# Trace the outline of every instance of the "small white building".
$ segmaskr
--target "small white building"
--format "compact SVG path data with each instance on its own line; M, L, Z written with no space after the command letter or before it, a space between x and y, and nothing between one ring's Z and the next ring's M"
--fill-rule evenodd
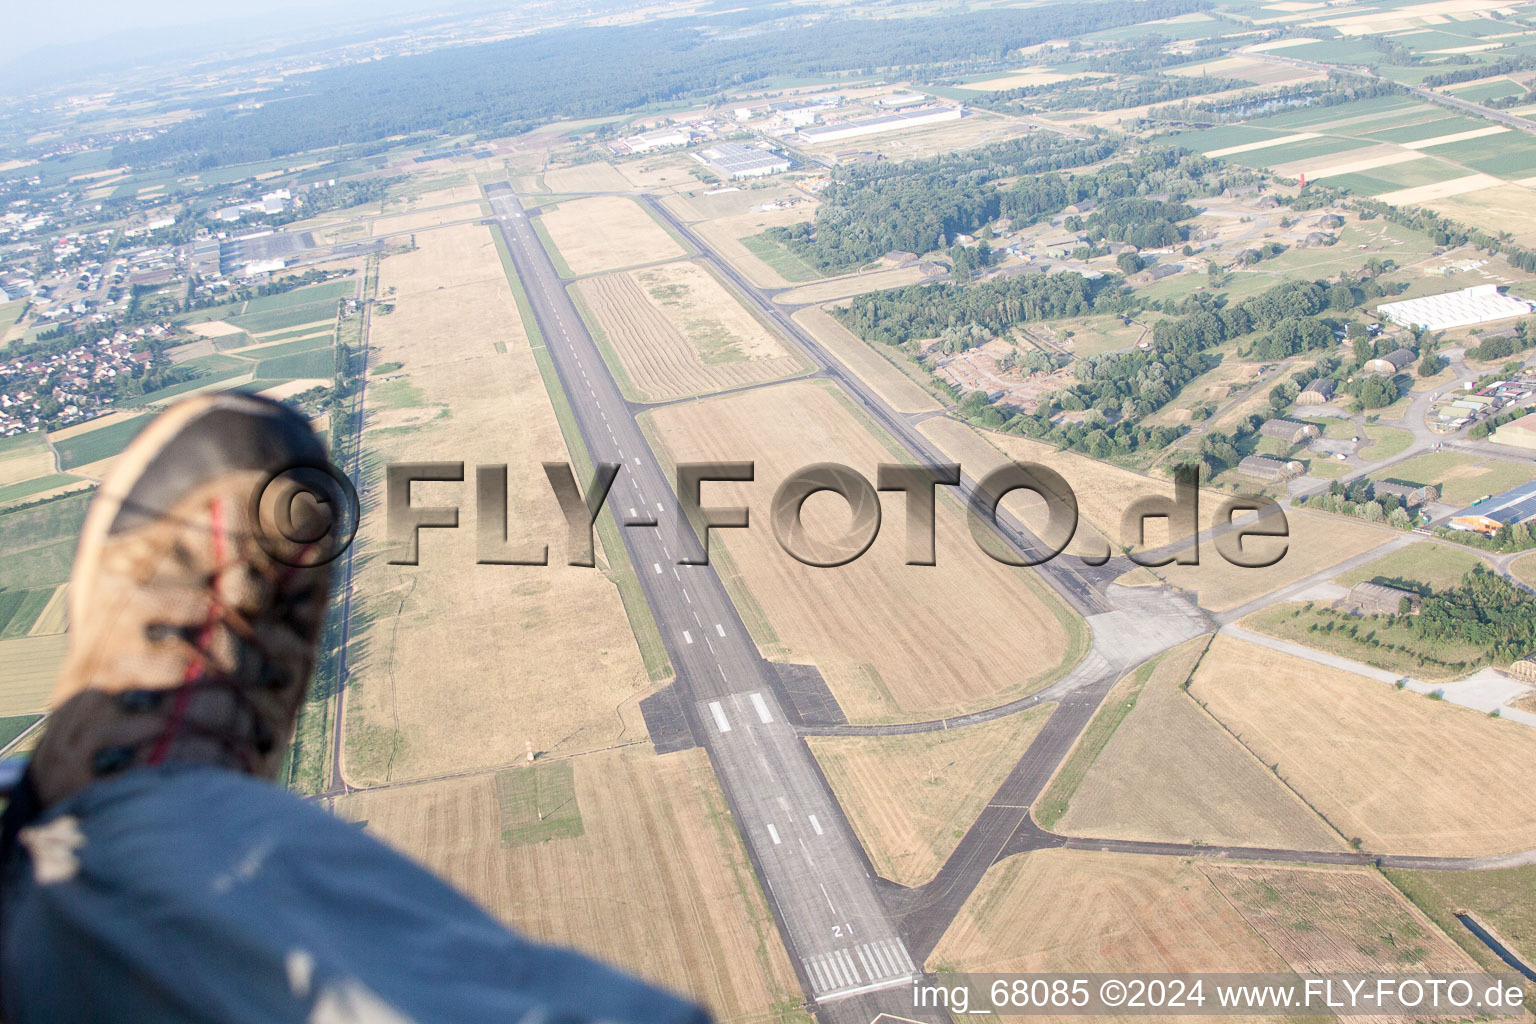
M641 153L662 149L689 145L693 140L693 133L686 128L678 127L668 127L628 137L623 141L632 152Z

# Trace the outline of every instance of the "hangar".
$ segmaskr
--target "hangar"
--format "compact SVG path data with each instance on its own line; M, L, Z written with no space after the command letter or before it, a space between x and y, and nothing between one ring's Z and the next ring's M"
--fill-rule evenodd
M1502 293L1496 284L1474 286L1453 292L1382 304L1376 308L1379 316L1404 326L1440 330L1468 326L1527 314L1536 309L1536 304Z

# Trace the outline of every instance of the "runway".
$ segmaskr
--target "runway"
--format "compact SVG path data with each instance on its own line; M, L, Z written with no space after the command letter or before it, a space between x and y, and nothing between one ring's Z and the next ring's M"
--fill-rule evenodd
M777 676L760 655L712 566L678 564L699 548L674 501L672 484L658 463L509 184L486 186L495 224L501 231L592 461L622 466L607 499L677 675L677 686L692 735L707 752L801 981L823 1020L868 1022L863 1010L842 1016L835 1009L852 996L861 1008L870 994L904 991L918 966L878 894L873 871L811 755L776 698Z

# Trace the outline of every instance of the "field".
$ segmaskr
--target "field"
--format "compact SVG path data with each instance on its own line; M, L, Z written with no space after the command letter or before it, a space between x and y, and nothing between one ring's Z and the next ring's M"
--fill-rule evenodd
M755 460L756 482L714 487L716 503L745 504L753 509L753 529L723 532L712 542L723 550L722 574L760 648L768 658L816 664L851 721L888 721L945 716L996 704L1039 688L1081 657L1085 639L1081 625L1029 571L1003 566L980 551L956 510L946 502L937 518L937 566L917 567L905 565L905 536L896 514L863 557L838 568L807 567L781 550L766 519L774 489L793 472L818 461L841 462L872 478L877 464L895 459L831 387L811 382L793 382L725 397L667 407L643 417L651 438L659 438L664 461ZM811 538L835 536L847 527L846 505L824 494L806 502L804 522ZM1020 634L1032 638L1027 651L1015 642Z
M432 228L455 221L476 219L485 216L484 204L477 201L446 207L375 219L371 224L371 233L373 237Z
M647 748L587 755L574 761L574 796L581 809L582 836L507 845L493 775L352 795L338 800L337 811L447 878L493 914L535 940L569 945L701 1000L723 1021L778 1021L799 998L787 956L702 750L656 758Z
M376 364L402 363L391 381L372 383L364 442L370 458L385 462L436 453L468 464L508 463L510 543L551 543L550 567L476 565L473 468L464 484L417 485L417 502L458 504L463 510L459 530L422 532L421 570L386 565L385 517L365 511L357 545L367 567L358 574L356 642L347 709L346 771L359 782L399 779L513 763L531 740L537 750L565 754L644 736L634 705L650 683L609 569L568 567L561 542L565 524L539 464L570 459L489 229L466 225L423 234L414 252L390 256L380 266L380 287L395 286L395 313L372 321ZM491 422L515 423L515 432L486 430Z
M1417 456L1370 476L1374 480L1395 480L1420 484L1435 484L1441 488L1441 500L1447 504L1466 505L1484 495L1493 495L1536 478L1536 468L1526 462L1516 462L1489 457L1482 458L1464 453L1441 452Z
M46 444L42 433L21 434L17 438L0 440L0 489L20 484L31 479L53 473L53 456Z
M1384 875L1478 960L1501 971L1506 968L1481 942L1455 919L1455 912L1468 911L1510 949L1529 963L1536 959L1536 902L1528 898L1536 888L1536 866L1468 872L1413 871L1387 868Z
M1475 971L1477 966L1429 919L1410 904L1379 875L1367 869L1325 869L1305 867L1218 865L1202 865L1204 874L1291 969L1304 974L1335 974L1398 971L1417 973Z
M1120 704L1133 705L1082 778L1055 827L1061 833L1099 837L1307 849L1338 849L1344 841L1276 779L1268 769L1237 743L1181 689L1203 653L1207 640L1195 639L1164 655L1138 692L1124 682L1108 697L1099 717L1116 715Z
M54 440L62 470L70 470L116 456L126 447L144 426L153 418L153 414L146 413L138 416L118 420L109 425L61 439L56 434Z
M1271 567L1245 568L1228 563L1211 545L1202 552L1202 564L1191 566L1168 565L1153 570L1170 584L1197 593L1200 606L1211 611L1227 611L1272 592L1393 539L1397 532L1337 517L1316 515L1291 508L1284 513L1289 526L1289 539L1285 555ZM1276 538L1255 538L1245 542L1248 548L1264 555L1277 549L1282 541Z
M1422 584L1438 590L1449 589L1458 585L1465 573L1480 564L1487 564L1476 553L1460 547L1424 541L1413 544L1337 577L1335 581L1344 586L1370 581L1400 586L1400 581Z
M66 582L90 497L81 495L52 500L39 506L8 511L0 515L0 589L17 590L54 586Z
M546 230L572 274L579 275L604 272L673 259L687 254L681 245L635 201L624 197L599 196L564 202L545 210L534 222Z
M1531 586L1536 587L1536 554L1523 556L1513 561L1510 566L1510 571L1519 579Z
M67 639L64 634L0 640L0 713L1 717L45 711L48 698L53 689L58 670L63 662Z
M1276 774L1345 836L1359 839L1366 851L1434 856L1473 856L1536 848L1536 795L1508 765L1528 763L1536 754L1536 731L1231 638L1217 637L1188 691L1266 765L1277 765Z
M708 271L694 262L680 262L584 279L574 286L596 318L596 337L605 344L605 354L631 401L658 401L702 394L785 377L802 371L806 367Z
M866 737L811 737L807 740L867 854L881 876L911 887L931 879L1043 726L1056 704L1043 704L1022 713L981 725L908 736Z
M1207 879L1197 862L1166 857L1045 849L993 863L928 960L929 969L993 973L1064 971L1144 972L1279 972L1286 966Z
M605 162L594 161L589 163L548 169L543 174L545 184L549 191L556 194L626 191L631 187L629 180L614 169L613 165Z
M691 225L711 249L729 261L755 285L770 288L780 288L818 279L822 274L762 233L769 227L790 225L814 219L815 204L800 203L792 206L762 211L754 210L698 222Z

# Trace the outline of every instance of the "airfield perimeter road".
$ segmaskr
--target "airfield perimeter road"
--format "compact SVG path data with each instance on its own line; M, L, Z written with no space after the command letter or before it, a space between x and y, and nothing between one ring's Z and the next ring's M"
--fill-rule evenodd
M685 553L697 555L697 541L679 515L671 484L652 452L510 186L498 183L484 189L592 460L623 465L607 499L673 665L691 732L707 751L805 990L810 993L824 1020L865 1024L869 994L904 991L917 968L879 896L873 871L806 747L777 701L775 670L760 655L712 566L677 564ZM837 1013L839 1002L853 996L859 1011ZM898 999L892 1007L913 1016Z

